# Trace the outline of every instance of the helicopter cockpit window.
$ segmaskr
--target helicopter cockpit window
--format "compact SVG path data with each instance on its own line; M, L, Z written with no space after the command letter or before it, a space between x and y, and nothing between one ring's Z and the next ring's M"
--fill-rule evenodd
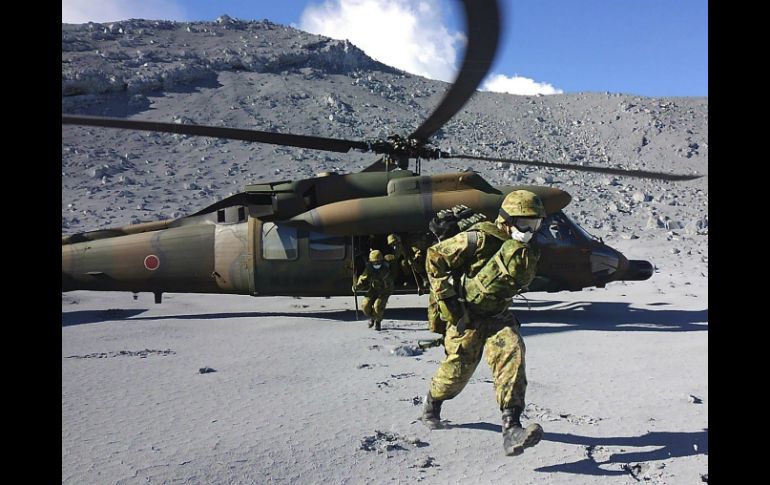
M298 247L297 232L296 228L265 222L262 226L262 255L265 260L293 260L297 259L298 253Z
M342 260L345 256L345 241L344 236L335 236L313 232L309 232L309 238L310 258L314 260Z
M576 244L577 240L576 234L573 226L563 213L559 212L551 215L545 218L540 229L535 235L535 240L538 245L551 246L564 246Z

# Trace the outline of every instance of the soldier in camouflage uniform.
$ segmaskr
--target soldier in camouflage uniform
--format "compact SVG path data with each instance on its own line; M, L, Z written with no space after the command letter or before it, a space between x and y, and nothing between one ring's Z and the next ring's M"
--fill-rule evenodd
M475 224L486 220L486 216L481 213L475 213L472 209L467 206L461 204L452 207L451 209L444 209L438 212L436 216L430 221L429 228L439 242L452 237L458 233L466 230ZM430 292L427 314L429 331L445 335L446 331L446 322L442 319L438 303L432 292Z
M422 294L423 288L427 291L429 284L426 269L426 257L427 249L432 243L431 237L429 233L420 232L418 233L412 233L408 234L405 241L412 255L411 266L414 271Z
M393 254L399 263L399 267L401 272L407 279L415 281L418 287L418 293L421 294L428 289L428 281L425 269L425 255L427 247L431 244L427 234L421 233L414 233L408 234L404 241L398 234L392 234L388 235L387 240L388 245L393 249Z
M395 264L391 268L396 270L394 271L396 278L400 274L408 281L413 281L415 277L412 267L411 257L411 253L405 248L400 236L397 234L389 234L387 237L387 244L391 249Z
M369 255L369 262L364 271L359 277L354 287L354 291L366 290L367 292L362 303L362 308L365 315L370 319L369 328L374 327L376 331L381 331L381 322L383 318L388 298L393 293L393 278L389 263L384 261L383 253L379 250L372 250Z
M493 375L497 401L502 413L504 450L507 456L517 455L540 441L543 431L539 424L530 424L525 430L519 420L525 405L526 378L525 371L525 347L519 331L519 322L509 309L513 296L526 288L535 276L540 251L528 243L546 215L541 200L532 192L520 190L512 192L505 197L496 222L480 222L470 229L433 246L428 250L427 269L433 295L439 303L439 309L448 326L444 342L446 357L432 379L421 419L430 429L441 427L440 412L443 401L454 398L466 385L480 361L484 350ZM462 278L451 278L458 269L462 270Z

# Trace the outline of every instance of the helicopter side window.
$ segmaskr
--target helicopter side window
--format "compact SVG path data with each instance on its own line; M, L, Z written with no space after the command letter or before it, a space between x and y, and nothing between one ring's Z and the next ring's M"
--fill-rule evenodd
M295 260L298 256L298 245L297 232L296 228L288 226L274 224L266 221L262 226L262 255L265 260Z
M345 256L345 241L344 236L335 236L314 232L309 232L309 238L310 258L314 260L342 260Z

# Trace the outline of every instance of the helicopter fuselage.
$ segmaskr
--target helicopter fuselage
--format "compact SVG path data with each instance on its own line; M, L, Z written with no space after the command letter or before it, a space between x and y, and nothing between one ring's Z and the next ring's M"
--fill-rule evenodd
M389 173L365 173L326 176L291 183L289 188L255 186L233 199L244 204L216 203L208 209L184 218L72 235L62 239L62 291L81 290L151 292L228 293L250 295L324 296L350 296L352 280L361 272L370 248L384 249L387 233L427 233L427 223L437 211L463 203L493 220L506 193L519 189L533 190L542 198L549 215L535 239L542 253L536 278L529 291L572 291L621 279L647 279L652 273L651 264L641 261L628 261L622 254L589 235L560 210L570 202L570 195L559 189L535 186L491 186L474 172L421 176L405 171ZM414 281L403 277L396 292L408 293L419 291ZM322 204L310 193L326 194ZM336 191L327 190L329 185L335 185Z

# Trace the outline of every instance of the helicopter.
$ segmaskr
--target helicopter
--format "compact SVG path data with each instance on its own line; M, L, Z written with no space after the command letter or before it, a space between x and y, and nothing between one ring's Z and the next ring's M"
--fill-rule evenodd
M515 190L531 190L543 200L547 215L534 240L542 250L537 275L527 291L576 291L589 287L602 287L613 281L650 279L654 270L649 261L629 259L580 227L562 211L571 202L571 195L558 188L529 185L493 186L475 171L420 175L422 161L464 159L666 180L690 180L699 176L451 153L430 145L430 138L466 104L490 69L500 38L499 7L496 0L460 0L467 20L467 45L458 76L429 117L408 136L393 135L384 140L359 141L224 127L62 114L62 124L160 132L238 140L343 153L354 150L382 155L362 172L342 174L327 172L311 178L250 184L242 191L184 217L62 236L62 290L152 292L159 304L163 293L223 293L259 296L351 296L351 282L363 271L370 249L387 249L387 234L428 235L428 224L438 211L462 204L494 221L505 194ZM394 293L421 293L424 289L416 280L401 274ZM410 160L415 160L415 170L410 170Z

